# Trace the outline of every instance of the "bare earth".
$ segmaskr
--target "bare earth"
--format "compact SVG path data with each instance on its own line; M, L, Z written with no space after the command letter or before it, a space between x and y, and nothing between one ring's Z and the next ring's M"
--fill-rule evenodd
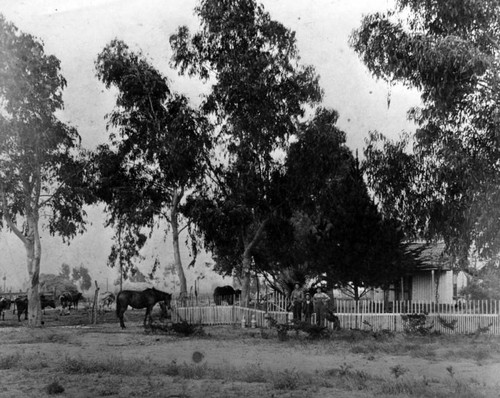
M48 312L44 328L30 329L12 319L0 322L0 397L44 397L54 395L65 397L260 397L500 397L500 339L486 336L431 336L418 337L342 331L325 340L311 341L306 335L291 333L288 341L279 341L274 330L244 329L229 326L205 327L201 335L183 337L175 334L155 333L142 327L143 311L126 311L127 330L121 331L112 311L102 316L98 325L89 325L85 311L63 317L53 310Z

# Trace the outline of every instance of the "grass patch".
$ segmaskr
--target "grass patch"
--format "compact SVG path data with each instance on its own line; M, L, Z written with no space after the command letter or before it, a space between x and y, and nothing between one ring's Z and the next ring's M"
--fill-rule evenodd
M272 373L270 377L270 381L274 389L281 390L295 390L304 388L313 384L314 380L312 376L304 373L300 373L294 370L286 370L276 373Z
M2 370L15 369L19 367L21 360L21 355L18 353L14 353L16 354L2 355L0 357L0 369Z

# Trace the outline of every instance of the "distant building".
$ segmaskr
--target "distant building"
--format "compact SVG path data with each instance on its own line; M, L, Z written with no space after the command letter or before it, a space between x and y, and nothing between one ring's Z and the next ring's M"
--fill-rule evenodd
M421 263L412 271L391 286L391 288L385 291L377 289L372 296L374 300L380 300L397 301L402 300L406 301L425 302L454 303L459 297L459 293L461 289L467 286L469 276L466 272L453 270L453 259L444 253L445 248L444 243L437 243L424 248L420 256Z

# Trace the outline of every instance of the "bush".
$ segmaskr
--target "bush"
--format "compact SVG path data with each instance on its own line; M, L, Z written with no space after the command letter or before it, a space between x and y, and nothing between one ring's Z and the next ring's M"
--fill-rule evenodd
M403 321L403 327L405 332L409 334L413 334L426 335L430 334L431 330L434 326L433 324L427 326L426 324L427 318L426 314L409 314L403 315L402 313L401 317Z
M63 386L56 381L53 381L53 382L46 386L45 391L46 389L47 394L52 395L60 394L64 392L65 390Z

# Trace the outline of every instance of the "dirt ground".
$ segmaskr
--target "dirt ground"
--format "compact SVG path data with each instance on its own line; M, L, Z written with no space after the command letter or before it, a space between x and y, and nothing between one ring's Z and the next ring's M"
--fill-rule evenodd
M97 397L101 396L124 397L306 397L500 397L500 339L486 336L413 336L347 331L337 332L327 339L312 341L307 335L290 332L288 341L279 341L275 330L245 329L229 326L204 327L201 332L193 336L185 337L172 333L154 332L142 326L143 311L126 311L127 329L121 330L113 312L102 314L97 325L88 325L88 314L83 310L62 317L57 310L48 310L43 328L29 329L8 313L5 321L0 321L0 397L44 397L54 395L65 397Z

